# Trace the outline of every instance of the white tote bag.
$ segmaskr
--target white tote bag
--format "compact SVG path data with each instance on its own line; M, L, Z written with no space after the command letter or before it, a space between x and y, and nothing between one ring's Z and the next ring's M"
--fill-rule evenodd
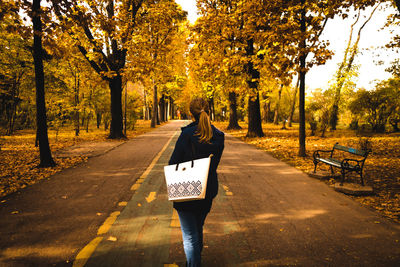
M205 198L207 185L208 175L212 154L208 157L190 161L177 164L173 165L164 166L164 172L167 186L168 194L168 200L173 201L179 202L195 200L200 200Z

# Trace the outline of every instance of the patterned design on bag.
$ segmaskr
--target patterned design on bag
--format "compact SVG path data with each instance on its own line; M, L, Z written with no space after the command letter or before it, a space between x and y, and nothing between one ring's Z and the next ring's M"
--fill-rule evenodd
M199 196L201 193L202 189L202 185L200 181L192 181L190 182L182 182L171 184L168 185L168 194L169 198L183 197L194 196Z

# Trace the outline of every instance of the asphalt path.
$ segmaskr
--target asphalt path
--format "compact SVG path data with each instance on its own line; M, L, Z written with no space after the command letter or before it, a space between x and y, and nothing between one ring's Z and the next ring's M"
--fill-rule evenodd
M147 133L134 138L103 155L91 158L86 162L74 168L65 170L49 178L1 199L0 204L0 266L70 266L78 253L97 233L99 228L109 216L113 212L124 209L119 204L128 201L132 196L131 186L136 182L170 138L184 122L180 121L167 124Z
M0 207L0 266L43 266L47 265L102 266L185 266L179 222L167 198L162 168L168 161L183 122L174 121L149 133L134 139L101 156L92 159L77 168L67 170L51 178L8 197ZM228 135L219 169L220 189L205 225L205 246L203 252L203 266L400 266L400 227L315 179L272 157L268 154Z

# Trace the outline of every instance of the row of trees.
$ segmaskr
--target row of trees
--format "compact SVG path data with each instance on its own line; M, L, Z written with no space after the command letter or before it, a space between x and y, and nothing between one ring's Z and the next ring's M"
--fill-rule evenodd
M305 129L307 120L314 126L319 119L323 133L329 127L335 131L340 115L340 107L343 103L343 93L357 72L354 62L357 52L362 30L369 21L382 1L315 1L309 0L287 1L219 1L199 0L197 4L201 16L193 28L192 37L194 45L191 51L190 67L192 77L210 101L228 102L230 109L229 129L239 127L237 119L237 103L246 99L247 117L249 126L247 136L252 137L263 137L262 125L261 104L263 104L263 112L265 120L270 120L273 113L273 120L276 124L280 117L284 124L293 122L294 107L298 104L299 140L299 156L305 156ZM351 29L351 33L343 61L338 70L335 81L330 89L322 96L315 95L311 100L306 115L305 78L307 71L314 66L323 64L332 57L332 53L328 48L329 43L320 37L327 22L337 16L347 19L352 9L359 12ZM357 111L368 109L364 102L356 104L364 96L360 91L359 98L354 100L353 106L362 105ZM368 7L373 7L363 22L360 14ZM361 25L352 40L355 24L360 21ZM271 113L271 102L274 102L274 111ZM390 0L385 5L395 5Z
M8 134L11 134L17 121L20 126L30 126L32 121L36 121L37 135L40 151L40 166L50 166L54 165L49 146L47 131L47 122L58 125L68 120L75 122L76 134L79 134L79 125L88 125L90 119L96 116L98 123L102 119L108 124L107 114L110 114L109 138L124 138L122 92L128 81L133 81L141 91L134 90L127 94L125 102L130 109L135 111L138 97L147 96L145 103L147 114L152 109L152 126L165 118L166 106L173 107L175 98L186 82L186 71L184 61L187 45L186 40L187 32L186 13L172 0L153 1L136 0L120 1L67 1L61 0L41 1L9 0L2 3L0 12L2 42L1 53L1 106L3 125L7 124ZM33 109L36 109L36 120L30 117ZM35 87L36 97L31 95ZM158 105L164 109L158 112Z
M110 131L109 138L124 138L123 107L125 103L125 119L132 121L139 115L151 120L151 127L173 115L175 110L187 110L188 100L196 94L209 99L213 119L224 119L229 113L229 128L239 128L239 120L247 116L249 137L260 137L264 134L261 125L262 120L291 125L293 121L299 121L299 156L305 156L306 120L314 131L318 126L323 134L328 127L335 129L344 107L351 112L353 126L366 119L372 129L379 131L389 122L397 129L398 108L392 100L396 95L398 76L381 84L375 91L360 91L346 102L346 93L357 70L354 64L362 29L372 16L381 1L366 0L326 1L307 0L281 1L197 0L200 17L192 27L188 26L185 12L172 0L144 0L104 1L90 0L78 1L54 0L44 1L8 0L2 2L0 11L1 31L0 63L2 67L0 77L2 125L10 135L15 127L29 127L35 121L41 156L41 166L53 165L47 137L47 122L58 128L65 123L73 123L76 134L95 117L99 128L101 120ZM354 43L352 38L355 25L361 18L359 11L352 28L343 63L339 66L335 81L329 90L317 92L310 98L305 97L305 75L312 66L324 64L333 54L328 48L329 42L321 38L327 22L337 16L348 17L351 9L361 11L371 6L375 6L359 27ZM378 98L383 101L381 115L375 115L373 109L367 106ZM390 25L396 24L398 17L387 20ZM395 39L388 47L397 48L398 44ZM36 109L36 120L31 116ZM127 93L122 101L124 87ZM396 64L392 71L396 75ZM127 86L129 80L133 86Z

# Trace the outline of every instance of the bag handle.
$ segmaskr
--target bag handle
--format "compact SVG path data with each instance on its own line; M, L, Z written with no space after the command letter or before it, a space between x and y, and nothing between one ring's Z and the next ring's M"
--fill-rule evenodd
M191 168L195 167L194 166L194 149L195 151L194 145L191 139L192 138L189 138L189 141L191 144ZM179 162L177 165L176 163L176 167L175 171L178 171L179 166Z
M191 147L191 157L192 155L191 164L191 168L195 167L194 166L194 154L195 148L193 143L190 137L189 141L190 139ZM179 165L181 163L177 163L179 164L176 164L176 168L175 171L178 171ZM213 154L210 154L209 156L210 158L213 157Z

